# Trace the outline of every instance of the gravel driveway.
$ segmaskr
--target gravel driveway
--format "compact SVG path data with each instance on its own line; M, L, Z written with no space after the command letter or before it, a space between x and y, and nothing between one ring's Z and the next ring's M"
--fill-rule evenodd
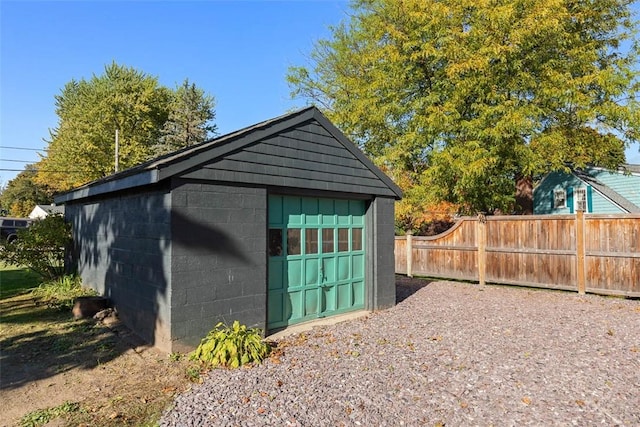
M362 318L320 328L280 340L284 353L254 368L212 371L204 383L177 398L173 409L166 413L160 424L164 426L193 426L210 425L239 426L402 426L522 426L587 426L640 425L640 301L514 287L486 286L449 282L430 282L398 278L398 306Z

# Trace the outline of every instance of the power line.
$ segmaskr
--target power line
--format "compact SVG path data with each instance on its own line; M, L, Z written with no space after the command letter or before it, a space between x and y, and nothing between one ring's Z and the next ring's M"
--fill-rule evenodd
M5 149L23 150L32 151L47 151L49 150L45 148L39 149L30 148L20 147L4 146L0 146L0 148Z
M32 161L19 160L7 159L0 159L0 162L8 162L25 163L31 163Z
M24 169L18 169L0 168L0 171L9 172L35 172L56 173L84 173L87 171L75 170L52 170L32 169L28 170Z

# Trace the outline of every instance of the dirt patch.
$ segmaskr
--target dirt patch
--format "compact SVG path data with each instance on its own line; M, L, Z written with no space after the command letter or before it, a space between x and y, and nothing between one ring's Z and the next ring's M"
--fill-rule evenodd
M102 322L92 320L74 320L70 310L58 310L38 304L28 293L0 300L0 344L2 351L0 358L0 399L3 403L0 413L0 426L18 425L20 418L35 411L59 406L67 402L77 403L73 411L60 417L61 425L81 425L104 426L149 424L158 419L161 412L173 399L176 394L189 388L191 383L186 377L187 360L176 355L170 356L144 344L117 320Z

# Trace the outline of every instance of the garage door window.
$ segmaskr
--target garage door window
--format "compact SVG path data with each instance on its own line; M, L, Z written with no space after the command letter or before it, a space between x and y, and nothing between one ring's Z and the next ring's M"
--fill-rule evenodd
M330 253L334 252L334 228L327 228L322 230L322 253Z
M360 228L353 228L352 231L352 251L361 251L363 247L362 244L362 229Z
M305 254L318 254L318 229L305 229Z
M269 229L269 256L282 256L282 229Z
M300 243L301 230L297 228L287 229L287 255L301 255L301 241Z
M349 229L347 228L339 228L338 231L338 251L341 252L348 252L349 250Z

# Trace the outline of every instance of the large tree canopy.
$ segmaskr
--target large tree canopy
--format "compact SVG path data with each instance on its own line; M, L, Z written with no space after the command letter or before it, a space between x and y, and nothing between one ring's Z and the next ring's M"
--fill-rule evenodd
M49 204L53 202L53 192L49 186L45 184L39 184L35 182L37 170L37 165L29 165L13 179L0 192L0 209L7 212L8 215L20 217L27 217L37 204Z
M291 68L288 77L294 96L302 96L317 105L405 188L408 204L451 202L467 212L513 210L515 179L568 167L595 164L613 167L624 161L624 146L639 139L637 47L629 0L359 0L353 2L350 20L332 29L332 39L319 41L311 53L311 66Z
M115 171L116 145L116 131L118 136L118 170L136 165L176 147L176 139L185 138L184 146L205 141L212 126L207 122L214 117L213 100L193 85L174 91L159 84L157 78L131 68L113 63L105 67L105 73L99 76L95 75L89 80L71 80L56 98L56 112L59 118L58 127L52 130L47 155L39 164L38 180L60 191L109 175ZM178 101L187 89L199 116L191 119L189 123L197 132L186 133L177 126L171 127L165 124L170 120L176 121L180 113L174 110L184 108Z

